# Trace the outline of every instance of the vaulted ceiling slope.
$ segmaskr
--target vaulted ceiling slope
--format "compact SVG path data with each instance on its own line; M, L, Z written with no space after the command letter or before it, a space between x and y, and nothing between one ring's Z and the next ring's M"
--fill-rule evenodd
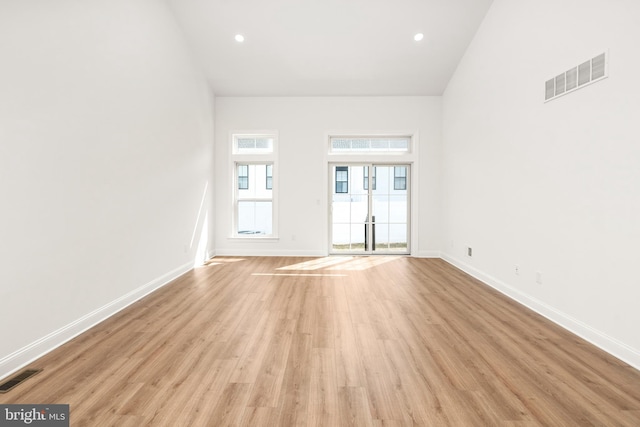
M320 96L343 95L441 95L493 0L167 0L204 68L213 91L220 96ZM424 39L418 42L414 40L415 33L424 33ZM239 33L246 39L241 44L233 38Z

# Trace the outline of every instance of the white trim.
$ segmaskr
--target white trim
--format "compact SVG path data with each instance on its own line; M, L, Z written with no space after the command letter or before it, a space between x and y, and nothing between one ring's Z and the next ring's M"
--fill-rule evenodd
M439 251L435 251L431 250L433 251L420 251L416 253L418 254L412 255L414 254L410 255L415 258L442 258L442 253Z
M62 345L144 297L169 283L175 279L193 269L193 261L190 261L130 292L55 331L0 359L0 378L6 377Z
M217 256L235 256L258 257L262 256L267 257L276 257L280 256L285 257L324 257L329 256L326 251L310 250L284 250L280 249L264 250L253 247L246 249L242 248L226 249L217 248Z
M245 236L241 235L236 236L232 236L227 238L228 241L238 242L240 241L244 242L261 243L277 242L281 239L278 237L268 236L262 237L258 237L255 235L247 235Z
M454 266L525 306L571 332L619 359L640 370L640 350L635 349L612 337L527 294L512 287L507 284L448 254L442 254L442 259Z
M412 155L410 184L409 203L409 210L410 236L408 236L410 247L411 255L415 254L420 245L419 238L419 217L420 219L419 204L420 197L419 188L419 175L420 165L419 158L420 136L417 130L412 135Z

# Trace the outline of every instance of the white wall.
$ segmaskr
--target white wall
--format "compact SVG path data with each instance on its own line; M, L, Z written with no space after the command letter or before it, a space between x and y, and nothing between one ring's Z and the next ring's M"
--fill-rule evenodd
M155 0L45 1L4 0L0 5L0 297L0 378L153 288L193 266L199 244L206 245L208 229L203 223L213 198L203 196L213 188L212 177L213 104L207 86L192 63L180 33L164 3Z
M637 44L640 39L640 4L637 0L617 1L495 0L443 96L444 246L448 259L629 362L640 368L640 309L640 282L636 269L640 252L640 79L636 78L640 63ZM607 49L610 53L610 78L544 104L544 81ZM466 245L473 247L473 258L464 256ZM542 273L542 283L536 283L536 272ZM515 265L520 265L520 275L515 274Z
M420 194L414 226L418 233L412 247L414 254L421 256L438 255L440 246L440 157L441 97L296 97L280 98L216 97L216 171L218 179L216 185L216 254L275 255L326 255L328 251L327 135L336 132L417 132L419 142L417 164L419 171L418 186ZM231 161L229 155L232 131L277 130L279 135L278 164L279 206L279 240L262 242L231 240L232 214Z

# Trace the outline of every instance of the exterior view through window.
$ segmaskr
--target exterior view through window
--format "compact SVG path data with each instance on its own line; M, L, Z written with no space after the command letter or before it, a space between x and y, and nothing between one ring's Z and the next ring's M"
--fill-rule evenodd
M270 164L237 164L238 175L237 179L238 183L237 200L237 233L240 235L272 235L272 191L270 177L267 172L272 168Z
M408 189L410 165L383 165L379 164L355 165L332 164L330 174L333 178L331 216L331 253L340 253L387 254L391 253L404 254L409 253Z

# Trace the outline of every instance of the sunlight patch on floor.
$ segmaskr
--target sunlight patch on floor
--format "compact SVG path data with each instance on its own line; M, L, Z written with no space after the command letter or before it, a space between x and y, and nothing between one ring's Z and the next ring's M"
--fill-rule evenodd
M315 259L292 265L278 268L277 270L317 270L321 269L338 264L350 261L354 258L350 256L348 257L338 257L330 256L332 257L327 257Z
M377 256L331 256L314 259L307 261L283 267L277 268L277 270L294 270L298 271L321 270L333 270L356 271L362 271L374 267L402 258L402 256Z
M252 273L252 276L284 276L307 277L345 277L348 275L342 274L333 274L311 273Z
M401 258L401 256L370 256L366 257L355 257L349 262L327 268L327 270L339 270L360 271L375 267Z

